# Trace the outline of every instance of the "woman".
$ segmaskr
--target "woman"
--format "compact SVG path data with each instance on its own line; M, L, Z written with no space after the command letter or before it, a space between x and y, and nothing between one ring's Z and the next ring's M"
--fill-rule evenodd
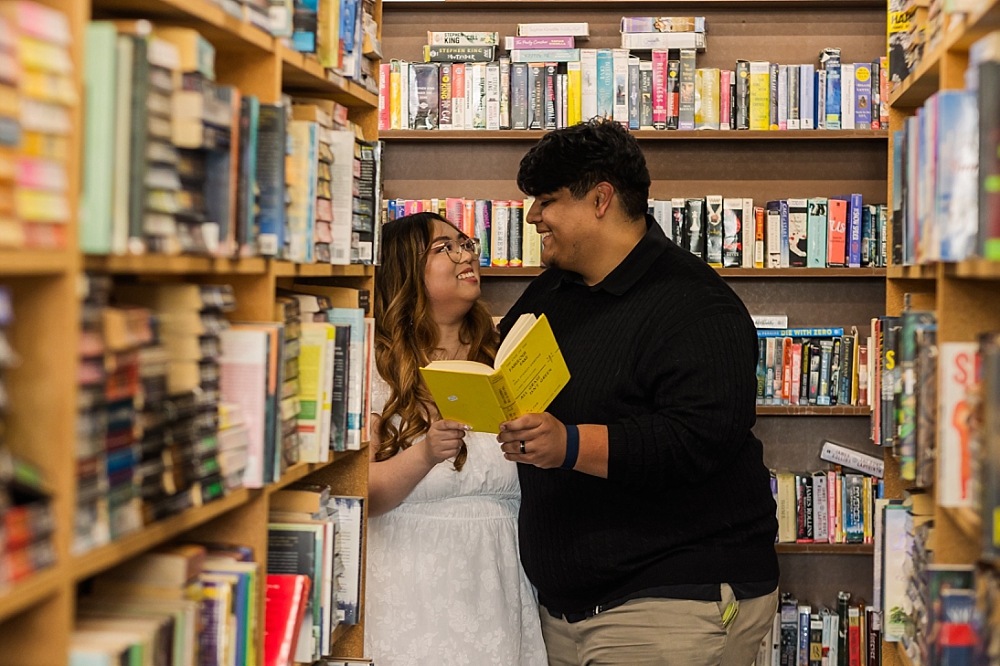
M519 563L516 522L520 495L515 465L505 460L493 434L469 432L463 424L441 419L418 369L439 359L469 359L492 365L499 341L492 320L479 298L479 246L438 215L421 212L387 223L382 230L382 262L376 273L374 314L376 322L375 347L378 375L373 390L372 460L369 475L369 526L366 595L366 655L381 666L454 665L542 666L547 663L534 593Z

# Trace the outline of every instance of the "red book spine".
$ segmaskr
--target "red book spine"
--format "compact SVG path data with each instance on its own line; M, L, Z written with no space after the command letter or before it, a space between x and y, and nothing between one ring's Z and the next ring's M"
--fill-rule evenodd
M666 88L668 52L664 50L652 50L653 78L652 102L654 127L661 129L666 128L667 114L667 101Z
M728 70L720 70L720 102L719 117L721 129L732 129L731 120L731 72Z
M790 400L791 389L792 385L792 339L787 337L783 339L782 352L782 383L781 396L783 404L788 404Z
M792 345L791 360L792 358L791 377L791 382L790 403L798 406L801 384L802 345L797 343Z
M390 86L391 65L387 63L379 66L379 106L378 127L379 131L386 131L391 129Z

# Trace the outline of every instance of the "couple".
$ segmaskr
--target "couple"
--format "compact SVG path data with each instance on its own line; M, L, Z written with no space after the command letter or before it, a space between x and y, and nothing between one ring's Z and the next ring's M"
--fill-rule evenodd
M382 379L372 401L377 420L371 447L365 654L381 666L447 664L517 666L602 666L607 665L750 666L777 610L778 567L773 546L778 525L760 442L754 437L757 348L755 328L742 302L708 265L669 241L646 211L650 177L636 140L617 123L593 121L547 134L520 162L518 188L536 198L526 219L542 234L542 260L549 269L529 286L495 331L480 298L478 244L435 214L416 214L385 224L375 298L377 370ZM437 359L469 359L491 364L500 341L521 314L547 315L573 378L545 413L527 415L502 425L499 435L467 431L462 424L440 419L417 368Z

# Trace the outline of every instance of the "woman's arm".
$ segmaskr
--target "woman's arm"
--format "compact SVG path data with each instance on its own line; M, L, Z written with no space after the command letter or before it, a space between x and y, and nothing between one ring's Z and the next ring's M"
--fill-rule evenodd
M439 420L432 424L425 438L402 450L388 460L376 463L375 456L379 448L379 438L380 416L373 414L370 449L368 514L371 518L387 513L398 506L435 465L456 455L461 448L467 427L454 421Z

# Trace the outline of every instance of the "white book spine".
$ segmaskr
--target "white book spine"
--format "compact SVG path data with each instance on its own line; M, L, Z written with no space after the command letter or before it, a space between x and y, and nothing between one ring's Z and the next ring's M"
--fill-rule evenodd
M810 64L803 64L800 68L800 129L815 129L815 93L814 66Z
M780 212L768 210L766 213L766 240L767 268L781 268L781 233Z
M452 129L459 130L467 129L466 122L466 107L465 103L467 82L468 78L468 69L466 65L457 63L453 65L452 86ZM456 71L460 71L462 84L460 88L455 85L459 77L455 75Z
M499 267L506 267L508 262L509 255L508 240L508 225L504 224L494 223L491 228L491 265Z
M788 78L786 65L780 65L778 77L778 121L779 129L783 130L788 129L787 121L788 115Z
M974 481L971 477L968 464L963 464L972 454L969 449L969 439L960 429L960 425L967 416L963 411L969 392L975 388L975 357L978 345L972 342L939 342L938 378L939 382L938 391L939 412L938 417L938 476L936 488L938 505L944 507L973 507L972 485Z
M585 22L559 22L557 23L526 23L518 24L518 36L527 37L556 37L569 36L581 38L589 38L589 24Z
M821 474L812 477L813 484L814 518L813 524L814 534L814 541L819 542L825 542L828 538L828 509L827 480L825 475Z
M654 218L661 228L667 237L677 242L677 239L673 239L672 234L672 206L670 200L654 200Z
M842 64L841 69L841 128L853 130L855 126L855 76L853 64Z
M826 129L826 80L827 72L824 70L817 71L815 80L816 86L815 94L816 98L816 110L815 125L816 129Z
M753 202L753 198L743 198L742 237L742 262L741 266L744 268L753 268L754 264L755 248L755 219Z
M410 95L409 91L410 73L409 63L406 61L400 61L399 94L399 100L400 108L399 112L400 124L400 129L412 129L409 121L410 115Z
M498 66L488 66L485 68L486 78L486 130L500 130L500 74Z
M613 73L613 89L614 101L613 119L627 126L629 109L628 102L628 62L629 52L625 49L612 49Z
M586 122L597 115L597 54L596 49L581 49L581 119Z

